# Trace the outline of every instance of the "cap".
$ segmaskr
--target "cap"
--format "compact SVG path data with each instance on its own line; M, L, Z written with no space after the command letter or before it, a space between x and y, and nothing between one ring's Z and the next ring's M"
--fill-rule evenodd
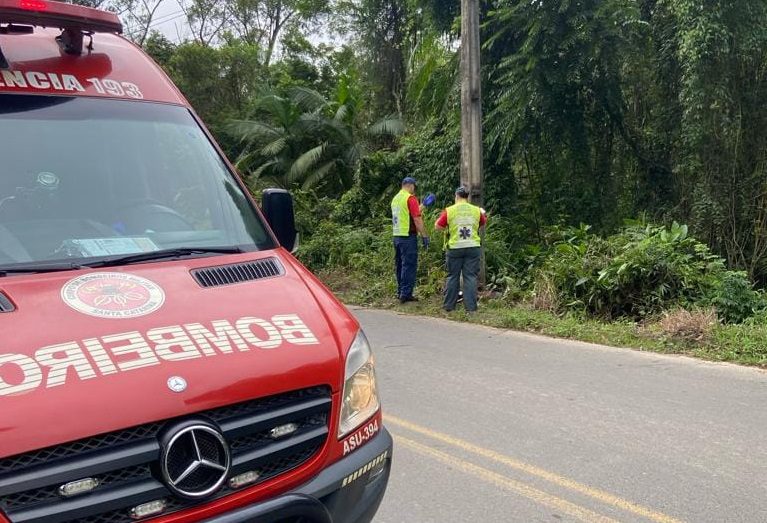
M402 185L409 184L411 184L416 185L417 183L415 178L411 177L405 177L402 181Z
M467 198L469 197L469 193L467 189L465 187L461 186L456 189L455 194L460 197L463 198Z

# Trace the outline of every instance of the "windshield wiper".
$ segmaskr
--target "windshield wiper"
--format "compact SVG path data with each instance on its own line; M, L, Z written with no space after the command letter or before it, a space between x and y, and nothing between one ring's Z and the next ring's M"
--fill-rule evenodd
M141 253L109 258L93 262L85 262L83 266L92 268L103 267L118 266L144 262L178 258L188 256L212 254L236 254L246 252L238 247L196 247L192 248L178 248L161 250Z
M178 258L188 256L212 254L236 254L246 252L238 247L196 247L194 248L180 248L161 250L115 257L92 262L80 263L55 263L28 265L21 265L16 267L0 266L0 277L16 274L25 274L70 271L86 268L93 268L126 265L148 261Z
M0 277L3 277L14 274L26 274L35 273L58 272L82 269L83 265L72 263L51 263L49 264L25 265L17 267L4 267L0 266Z

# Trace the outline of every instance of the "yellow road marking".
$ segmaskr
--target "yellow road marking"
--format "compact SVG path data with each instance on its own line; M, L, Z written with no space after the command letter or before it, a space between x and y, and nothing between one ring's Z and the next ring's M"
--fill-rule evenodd
M401 436L395 436L396 443L404 446L418 453L428 456L485 481L529 499L539 504L589 523L617 523L615 520L565 500L549 494L540 490L464 460Z
M670 516L624 499L610 493L597 489L527 463L522 462L492 450L475 445L469 442L410 422L387 414L385 418L385 422L414 432L461 449L465 451L500 463L527 474L538 477L559 486L592 498L600 502L640 516L659 523L682 523L681 521Z

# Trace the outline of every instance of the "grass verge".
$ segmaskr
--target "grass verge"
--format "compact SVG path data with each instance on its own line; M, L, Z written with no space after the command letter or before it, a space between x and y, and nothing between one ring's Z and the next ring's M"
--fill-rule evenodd
M500 300L487 299L481 300L479 312L469 315L460 310L448 313L441 309L438 297L433 296L414 303L401 304L393 298L393 290L380 285L373 285L347 272L325 271L319 276L344 303L367 307L392 310L406 314L430 316L500 328L535 333L558 338L577 340L616 347L661 353L686 355L712 361L735 363L767 369L767 327L756 325L725 325L717 324L703 337L688 338L675 336L664 331L662 320L641 324L627 321L607 322L570 313L562 315L546 311L536 310L524 303L508 304Z

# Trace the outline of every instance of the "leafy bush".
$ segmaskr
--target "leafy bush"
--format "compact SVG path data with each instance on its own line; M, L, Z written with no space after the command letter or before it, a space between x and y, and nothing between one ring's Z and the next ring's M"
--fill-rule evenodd
M301 241L307 240L312 237L319 225L328 220L335 211L337 207L337 202L326 197L319 197L316 192L309 190L293 190L294 204L296 219L296 225L298 230L301 235ZM251 190L258 186L258 179L249 179ZM256 195L261 191L255 190Z
M459 183L460 177L460 136L459 127L453 123L433 129L426 128L418 133L407 138L404 142L401 154L411 175L419 181L419 191L436 193L438 207L452 204L455 190Z
M654 315L673 308L714 305L723 321L741 322L757 310L762 300L753 290L745 274L726 270L724 260L710 252L708 247L688 235L687 227L674 223L670 228L653 226L633 226L604 239L589 233L587 228L575 229L554 229L553 234L562 237L545 251L537 255L536 285L553 285L561 308L581 310L594 315L611 319L622 317L638 319Z
M365 193L359 186L356 186L343 194L331 214L331 220L337 223L346 224L362 224L370 219L372 215L369 197Z
M756 313L765 308L765 299L762 293L755 291L745 272L733 271L725 271L716 282L712 300L720 319L726 323L742 323Z
M724 260L711 253L707 246L688 236L687 226L675 224L670 228L647 226L644 230L630 229L609 239L615 255L600 273L595 286L595 312L611 317L629 316L638 318L658 313L673 306L686 306L696 304L710 296L712 284L724 271Z
M303 242L299 249L299 257L306 266L315 271L330 267L342 267L363 269L384 254L380 244L380 238L368 229L346 225L342 225L329 221L325 221L320 224L308 240ZM368 260L364 263L360 262L360 255L365 255Z
M611 320L622 318L634 320L656 317L669 310L714 310L718 320L727 323L741 323L755 316L767 318L767 300L762 293L755 291L745 273L727 270L724 260L711 252L707 246L689 236L686 226L675 223L670 227L633 224L606 238L591 233L590 227L550 227L544 231L539 244L521 247L518 239L523 237L517 223L501 217L492 217L484 238L488 289L506 303L527 299L535 309L585 314ZM302 220L312 231L299 250L299 258L313 270L341 269L364 283L363 293L371 299L394 294L394 258L388 218L382 210L365 217L366 201L361 186L346 193L337 201L313 200L302 194ZM445 275L442 235L432 230L439 209L432 209L425 212L424 221L433 239L431 249L419 253L419 294L425 297L441 293ZM673 324L682 317L677 314L666 318Z
M532 276L531 284L535 307L549 310L554 304L565 309L588 310L595 310L599 308L595 302L597 298L595 293L600 270L604 268L609 261L609 245L600 237L590 234L587 225L577 229L571 228L562 229L557 227L551 228L547 233L544 240L548 245L528 247L529 258Z

